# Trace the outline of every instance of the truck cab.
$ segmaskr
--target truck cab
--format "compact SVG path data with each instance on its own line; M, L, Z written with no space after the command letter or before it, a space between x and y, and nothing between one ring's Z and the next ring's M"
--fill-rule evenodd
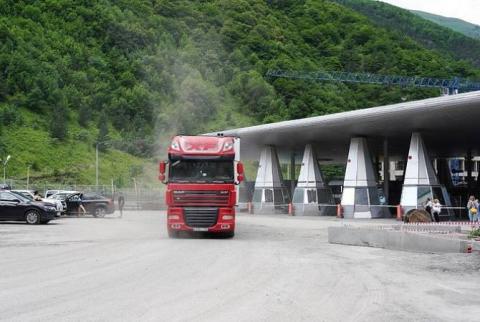
M166 195L167 213L167 228L169 237L177 237L180 231L190 231L215 233L227 237L233 237L235 230L235 207L237 200L237 191L236 187L243 179L243 166L238 160L238 139L233 137L213 136L177 136L172 139L168 152L168 161L159 162L159 179L167 185Z

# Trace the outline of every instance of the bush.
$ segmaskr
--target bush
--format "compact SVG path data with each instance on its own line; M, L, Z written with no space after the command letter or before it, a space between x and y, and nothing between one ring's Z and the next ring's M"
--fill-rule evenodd
M7 126L12 125L18 125L22 123L23 119L21 114L14 106L10 105L6 105L1 108L0 109L0 124Z
M476 238L480 237L480 228L473 228L470 232L468 236L470 238Z

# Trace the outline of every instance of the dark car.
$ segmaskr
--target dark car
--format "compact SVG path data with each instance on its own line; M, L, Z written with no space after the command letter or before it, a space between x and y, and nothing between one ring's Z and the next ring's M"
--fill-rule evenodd
M112 214L115 210L114 204L112 199L107 198L95 193L77 193L67 196L65 200L67 209L67 214L79 214L79 207L80 203L83 205L87 213L89 213L96 217L103 217L107 214Z
M56 217L56 208L50 204L38 201L30 200L22 195L11 191L0 191L0 221L25 221L29 224L45 224Z

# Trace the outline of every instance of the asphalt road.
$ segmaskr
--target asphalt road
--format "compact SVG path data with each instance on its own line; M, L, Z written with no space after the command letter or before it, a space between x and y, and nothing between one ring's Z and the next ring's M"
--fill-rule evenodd
M326 227L342 223L333 218L312 218L240 215L235 239L209 239L202 238L170 240L166 235L164 212L127 212L123 218L67 218L48 225L32 226L21 224L0 223L0 321L296 321L480 321L480 256L469 254L417 254L370 248L327 244Z

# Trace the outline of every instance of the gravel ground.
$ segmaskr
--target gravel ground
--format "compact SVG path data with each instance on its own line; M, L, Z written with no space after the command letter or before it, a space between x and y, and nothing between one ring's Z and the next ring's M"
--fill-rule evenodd
M0 223L0 321L296 321L480 321L480 256L473 254L419 254L371 248L327 244L327 226L343 224L334 218L238 215L237 235L232 239L190 238L171 240L166 235L164 212L127 212L123 218L64 218L48 225L32 226L22 224ZM357 224L392 223L385 221L364 221Z

